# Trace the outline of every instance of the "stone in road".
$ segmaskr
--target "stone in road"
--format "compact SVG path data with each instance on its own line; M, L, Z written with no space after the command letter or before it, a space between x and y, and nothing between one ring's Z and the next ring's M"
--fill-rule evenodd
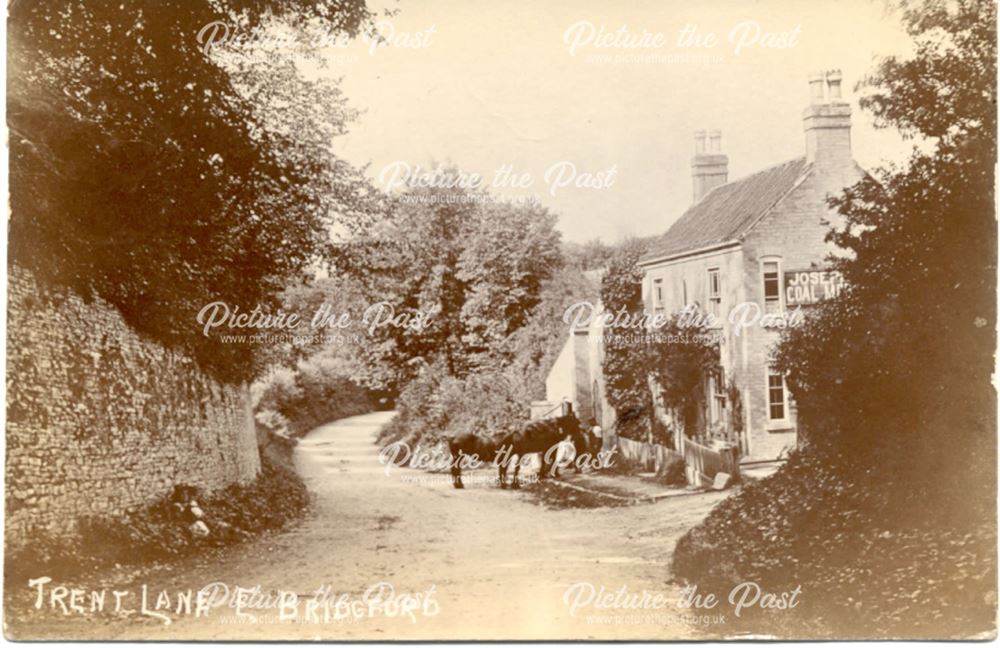
M56 622L47 629L62 636L160 640L401 639L577 639L600 638L673 639L699 636L690 612L676 609L678 586L668 583L670 557L676 540L725 495L710 492L622 508L552 510L536 504L527 493L510 491L470 479L465 490L453 490L449 475L386 467L379 463L374 437L393 414L388 411L344 419L313 430L296 448L296 464L316 499L309 517L289 531L245 544L197 565L190 564L150 579L149 592L197 590L209 582L225 583L229 588L258 586L264 594L281 591L296 592L301 598L294 621L279 622L277 609L257 611L253 618L237 617L231 607L214 608L207 617L175 616L169 625L148 616L107 624L73 624L59 633ZM613 593L625 586L629 594L660 593L668 600L660 609L578 609L573 616L563 597L569 585L584 582ZM378 583L390 583L396 594L421 595L426 604L400 615L391 605L371 612L359 602ZM354 605L330 608L358 612L352 619L324 618L322 606L307 615L305 599L324 586ZM714 635L725 634L725 627L700 628Z

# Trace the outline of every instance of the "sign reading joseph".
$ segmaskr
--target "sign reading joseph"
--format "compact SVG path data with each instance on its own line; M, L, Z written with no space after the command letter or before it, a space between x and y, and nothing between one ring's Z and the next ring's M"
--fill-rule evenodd
M785 271L784 276L785 306L810 305L837 296L844 286L843 274L837 271L799 270L797 271Z

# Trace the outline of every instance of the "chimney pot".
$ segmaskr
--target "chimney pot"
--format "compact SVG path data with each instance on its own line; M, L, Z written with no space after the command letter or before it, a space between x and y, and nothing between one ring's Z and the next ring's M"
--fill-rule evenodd
M825 166L839 167L853 164L850 139L851 123L851 106L841 98L841 87L842 75L840 70L831 70L821 75L810 75L809 82L812 99L803 112L804 129L806 138L806 158L807 162ZM825 88L829 91L829 101L821 100Z
M717 130L713 130L709 132L709 151L712 153L721 153L721 131Z
M826 83L825 74L821 73L815 73L810 76L809 80L810 94L812 103L823 103L825 98L824 95L825 87Z
M694 133L695 147L695 151L696 155L698 155L706 153L706 130L696 130Z
M717 130L706 131L699 130L695 132L695 154L691 162L692 168L693 198L694 202L699 202L711 189L728 182L728 159L721 151L721 132Z
M837 100L841 99L841 90L842 72L838 69L827 71L826 77L827 85L828 83L829 96L831 100Z

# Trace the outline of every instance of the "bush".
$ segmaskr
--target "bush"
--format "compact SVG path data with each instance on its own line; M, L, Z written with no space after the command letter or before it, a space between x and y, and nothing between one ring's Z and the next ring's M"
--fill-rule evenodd
M653 442L674 450L674 434L659 418L654 415L651 407L647 409L633 409L619 414L614 425L615 433L621 437L640 442L648 442L651 433Z
M673 447L673 437L656 416L649 378L655 378L656 389L670 415L688 435L694 435L703 404L704 382L718 363L718 351L706 329L690 318L696 312L686 309L686 313L672 313L665 326L655 329L655 341L638 344L627 335L630 331L610 328L606 331L605 350L601 368L606 380L608 402L618 411L618 435L645 442L651 432L656 442ZM645 272L638 264L649 245L650 240L636 239L624 243L614 254L602 279L601 298L603 307L608 314L626 314L636 319L645 315L641 286Z
M300 437L319 425L341 418L365 413L375 409L367 390L345 377L345 369L336 360L319 356L299 362L295 370L284 367L274 368L250 388L257 421L281 436Z
M647 381L649 370L645 347L637 347L623 336L615 335L614 329L609 329L601 368L606 380L607 399L619 415L619 434L630 439L645 440L653 410L652 396ZM633 239L625 241L611 256L606 272L602 277L600 295L602 305L607 313L624 312L637 315L644 311L641 286L645 271L638 266L638 262L648 248L652 239Z
M383 445L401 440L413 447L418 443L435 443L439 440L467 433L475 433L496 437L528 421L528 412L525 405L530 399L525 388L505 373L496 371L471 374L461 379L452 376L440 365L429 366L402 391L397 401L398 416L380 432L379 443Z
M664 466L662 466L657 477L658 481L667 485L682 487L687 485L686 464L684 460L675 457L668 460Z
M744 612L739 630L796 638L963 638L993 628L995 612L996 532L995 514L944 501L934 495L937 486L931 477L920 486L874 464L859 465L856 457L808 452L796 452L782 469L770 477L746 485L715 508L702 524L688 532L678 543L672 564L675 575L699 586L699 590L725 596L737 584L751 580L767 591L789 591L801 585L800 605L796 609Z

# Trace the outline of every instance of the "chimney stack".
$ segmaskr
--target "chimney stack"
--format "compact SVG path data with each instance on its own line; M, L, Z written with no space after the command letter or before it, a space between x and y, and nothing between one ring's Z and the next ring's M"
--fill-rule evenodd
M711 189L728 182L728 157L721 153L721 132L717 130L708 131L700 130L694 132L695 142L695 154L691 161L693 188L693 201L697 204Z
M840 70L831 70L825 73L811 74L809 81L811 102L803 112L804 129L806 138L806 162L819 165L852 163L850 135L851 123L851 109L849 104L843 100L841 90L842 75Z

